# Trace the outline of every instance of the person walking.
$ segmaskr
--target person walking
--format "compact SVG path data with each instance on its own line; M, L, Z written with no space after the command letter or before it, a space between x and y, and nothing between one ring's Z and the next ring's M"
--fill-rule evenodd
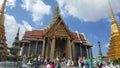
M51 62L49 62L46 67L47 68L51 68L51 64L50 66Z
M60 62L58 62L57 67L57 68L61 68Z
M79 68L81 68L81 64L82 58L80 56L78 59L78 64Z
M51 68L55 68L54 62L51 62Z

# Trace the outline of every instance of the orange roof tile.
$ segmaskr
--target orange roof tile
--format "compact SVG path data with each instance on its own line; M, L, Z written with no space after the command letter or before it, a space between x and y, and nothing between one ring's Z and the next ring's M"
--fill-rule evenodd
M35 30L31 31L26 31L25 36L23 39L32 40L39 40L37 39L42 40L43 38L43 30Z
M27 42L29 42L25 40L37 40L39 39L41 42L43 39L43 30L34 30L32 31L26 31L25 36L26 37L22 40L24 40ZM79 38L78 39L78 34L75 32L71 32L72 38L73 38L73 42L80 43L80 42L87 43L85 38L83 34L79 34ZM31 36L31 34L32 34L32 35Z
M29 37L31 33L31 31L26 31L25 36L25 37Z
M43 30L33 30L33 35L43 36Z

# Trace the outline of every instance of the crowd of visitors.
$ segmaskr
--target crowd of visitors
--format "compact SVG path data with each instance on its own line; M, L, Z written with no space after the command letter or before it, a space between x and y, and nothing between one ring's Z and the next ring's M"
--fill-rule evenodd
M120 68L119 65L115 65L112 61L108 62L103 61L99 62L96 60L87 59L84 57L79 57L78 60L78 64L79 68ZM99 61L101 60L103 59L99 59Z
M38 63L37 63L40 67L42 64L43 67L48 68L63 68L61 67L69 68L73 66L75 66L81 68L120 68L119 65L116 65L112 62L103 62L105 61L99 62L93 59L91 62L91 59L87 59L86 57L78 57L77 62L78 63L73 62L73 60L68 58L63 57L65 58L60 58L59 56L57 57L56 58L56 59L51 61L49 57L48 57L44 60L40 57L38 57Z

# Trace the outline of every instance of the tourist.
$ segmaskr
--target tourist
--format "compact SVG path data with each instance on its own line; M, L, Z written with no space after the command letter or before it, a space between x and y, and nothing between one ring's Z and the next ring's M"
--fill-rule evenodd
M48 65L47 64L47 60L45 59L43 63L44 66Z
M51 68L55 68L54 62L51 63Z
M80 56L78 59L78 64L79 68L81 68L81 62L82 58Z
M69 60L68 58L67 65L68 66L70 66L71 62L70 58Z
M71 66L74 66L74 62L75 61L71 60Z
M41 56L39 54L38 59L38 65L41 65L42 64L41 60Z
M86 68L85 64L85 60L86 60L84 56L83 59L81 61L81 66L82 68Z
M99 68L100 67L98 62L97 61L95 68Z
M66 67L67 60L65 56L63 59L63 65Z
M50 58L48 56L46 59L47 63L51 62L50 61Z
M51 68L51 64L50 66L51 62L49 62L46 67L47 68Z
M111 63L110 66L112 68L117 68L114 63Z
M100 62L99 68L102 68L103 64L101 63Z
M57 68L61 68L60 62L58 62L57 67Z
M60 60L60 56L57 56L56 60L57 62L57 64Z

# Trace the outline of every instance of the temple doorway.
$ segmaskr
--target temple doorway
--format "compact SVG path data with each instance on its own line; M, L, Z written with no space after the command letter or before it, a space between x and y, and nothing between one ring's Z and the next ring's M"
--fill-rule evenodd
M62 39L58 38L57 40L56 38L55 49L55 57L60 57L61 58L66 57L66 45L67 41L64 39Z

